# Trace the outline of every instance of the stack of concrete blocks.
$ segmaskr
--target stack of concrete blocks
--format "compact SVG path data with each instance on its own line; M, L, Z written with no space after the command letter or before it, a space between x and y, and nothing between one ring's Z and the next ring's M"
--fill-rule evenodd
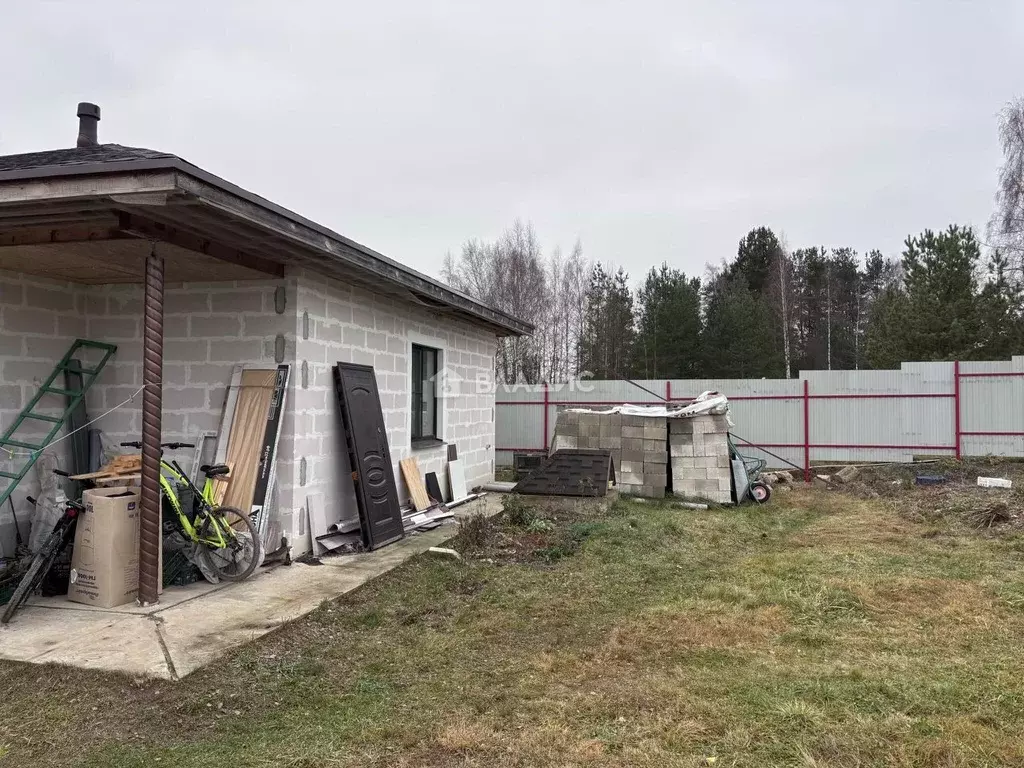
M661 498L665 496L668 477L667 419L660 417L645 417L622 415L622 446L621 470L617 476L620 492L648 498Z
M575 411L563 411L558 414L551 449L601 449L610 451L613 460L618 488L621 492L651 498L664 498L667 482L668 460L666 419Z
M732 503L732 481L727 436L729 428L726 415L703 415L690 418L669 418L669 447L672 476L672 488L674 496L697 497L724 504Z

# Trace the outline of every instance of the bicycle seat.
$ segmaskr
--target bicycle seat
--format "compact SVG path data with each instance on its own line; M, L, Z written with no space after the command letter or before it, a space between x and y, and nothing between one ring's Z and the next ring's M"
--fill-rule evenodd
M226 475L230 472L230 467L225 464L216 464L212 465L201 465L200 470L204 472L206 476L211 478Z

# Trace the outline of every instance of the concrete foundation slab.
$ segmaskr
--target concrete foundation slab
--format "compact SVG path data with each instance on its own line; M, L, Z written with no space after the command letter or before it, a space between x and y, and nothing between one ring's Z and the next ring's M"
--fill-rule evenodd
M425 533L417 533L379 551L351 556L324 557L321 565L294 564L266 570L241 583L212 585L204 583L166 589L157 605L144 608L129 605L106 609L72 603L63 597L37 598L21 609L9 625L0 629L0 658L31 663L51 663L123 673L137 677L179 679L240 646L314 610L322 603L348 592L455 535L457 528L449 524ZM501 494L492 494L454 509L457 518L479 513L490 516L501 510Z

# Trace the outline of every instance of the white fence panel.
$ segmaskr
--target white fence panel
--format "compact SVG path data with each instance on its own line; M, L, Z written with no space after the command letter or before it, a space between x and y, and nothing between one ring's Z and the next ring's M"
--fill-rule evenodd
M570 407L603 408L625 403L654 403L686 401L709 389L729 396L736 440L743 454L765 457L773 468L793 464L862 461L910 461L915 455L968 456L990 455L1024 456L1024 355L1008 361L904 363L898 371L802 371L799 379L586 381L559 385L500 385L496 399L497 465L511 465L514 450L544 451L551 441L559 409Z

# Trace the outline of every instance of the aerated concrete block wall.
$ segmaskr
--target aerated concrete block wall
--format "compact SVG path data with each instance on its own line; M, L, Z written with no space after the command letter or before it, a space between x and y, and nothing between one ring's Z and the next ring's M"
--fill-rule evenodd
M90 420L120 405L93 426L101 430L112 449L121 441L140 439L142 394L122 406L142 385L142 320L143 288L139 285L92 286L48 280L16 273L0 272L0 432L7 428L77 337L116 344L119 348L85 398ZM274 297L277 288L288 284L282 280L198 284L169 284L165 289L163 396L163 438L168 441L192 441L204 430L217 431L232 369L238 363L275 364L275 337L291 333L294 354L294 287L289 317L276 311ZM35 470L23 480L15 497L22 529L27 530L33 508L24 499L39 489ZM19 430L19 436L44 437L47 425L37 422ZM63 399L53 395L40 404L43 412L62 412ZM65 440L52 451L61 466L68 467L68 445ZM25 459L1 454L0 467L10 471ZM194 452L185 449L175 455L188 468ZM85 355L85 365L96 358Z
M165 286L163 397L163 438L168 441L194 441L202 431L218 431L227 388L235 364L292 365L278 454L276 504L283 532L293 540L294 555L309 550L306 509L308 495L320 492L329 517L353 519L357 515L331 370L338 361L374 365L401 498L409 497L397 461L415 455L423 473L435 471L443 488L448 489L446 446L414 450L411 446L411 344L416 343L440 349L443 369L440 428L443 441L456 444L469 487L494 479L494 402L493 379L496 336L474 325L302 270L288 270L285 279ZM91 419L131 398L142 385L142 285L89 286L0 272L0 431L10 424L76 337L117 344L118 350L86 397ZM110 445L140 438L142 398L141 393L96 424ZM27 533L32 509L24 499L39 488L33 471L15 493L23 533ZM194 452L184 449L173 456L189 466ZM62 411L60 399L55 397L40 410ZM67 466L67 444L56 450L61 466ZM16 463L0 453L0 468L10 470ZM41 422L36 431L41 438L46 432Z
M399 495L404 502L410 496L397 462L408 456L416 457L422 474L436 472L443 491L448 492L446 445L415 449L411 447L411 348L414 343L440 349L444 375L441 382L439 426L443 443L456 443L469 488L494 478L494 392L492 388L496 335L460 320L307 271L296 271L297 307L296 373L293 378L294 438L281 453L295 456L289 480L281 480L290 484L297 513L311 494L321 494L328 519L356 519L357 511L331 367L339 361L371 365L375 370ZM296 547L309 546L308 532L296 523Z
M687 419L669 419L669 447L673 494L688 497L699 497L720 503L730 503L732 499L732 482L727 440L728 424L726 416L705 415Z

